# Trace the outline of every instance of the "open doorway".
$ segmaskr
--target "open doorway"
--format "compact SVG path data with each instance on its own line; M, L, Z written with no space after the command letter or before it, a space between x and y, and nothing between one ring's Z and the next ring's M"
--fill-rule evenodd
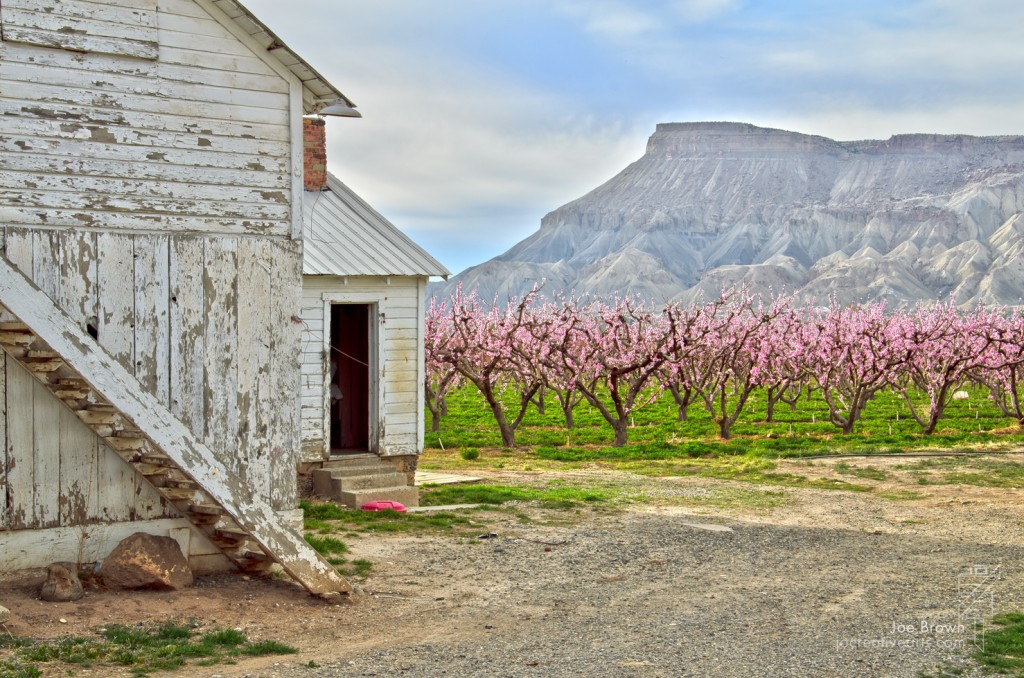
M329 382L330 446L332 455L370 451L370 426L372 395L371 366L373 362L371 347L371 327L370 323L372 304L342 304L331 304L330 341L330 377Z

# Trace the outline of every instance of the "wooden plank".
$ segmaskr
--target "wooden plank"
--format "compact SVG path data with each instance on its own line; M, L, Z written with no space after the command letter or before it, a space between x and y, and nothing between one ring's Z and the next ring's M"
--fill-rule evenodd
M58 305L76 322L84 329L90 326L97 327L97 267L96 234L77 230L59 231L60 245L60 285Z
M4 28L4 40L77 51L90 51L146 59L156 59L158 51L156 0L138 0L127 7L116 2L95 3L81 0L40 1L36 0L5 0L0 10Z
M102 71L102 79L83 77L83 70L60 68L55 64L26 63L14 61L5 63L4 79L11 81L28 80L41 85L60 87L78 84L87 92L129 93L138 96L159 96L204 104L224 104L239 107L264 108L285 108L289 105L287 83L281 79L260 78L254 83L252 76L237 76L231 73L207 71L205 80L195 77L188 80L179 80L163 77L164 69L153 68L150 72L142 74ZM263 84L267 89L239 87L241 84ZM193 69L197 76L200 71Z
M80 421L68 408L60 407L59 414L60 479L59 485L60 499L59 521L62 526L78 525L97 520L101 517L99 502L99 486L97 468L97 439L94 433Z
M129 372L133 374L135 365L134 325L135 321L134 248L132 236L113 233L98 233L97 238L97 281L98 343Z
M165 405L169 405L170 389L170 361L169 352L170 332L169 309L169 245L167 236L136 235L133 239L135 270L134 328L135 334L135 376L144 387Z
M79 210L101 213L88 215L90 220L101 219L103 213L109 210L127 213L139 213L152 217L158 215L190 215L219 218L227 217L259 220L288 221L288 207L276 202L271 203L261 202L245 204L227 201L206 201L198 200L153 198L143 195L132 195L128 196L103 193L82 194L59 190L35 190L0 189L0 199L6 206L39 209L56 210L61 214ZM39 225L53 225L48 216Z
M33 251L33 233L30 229L14 228L7 228L5 235L5 253L8 259L17 269L30 278L32 277L34 260Z
M98 462L100 451L96 435L69 410L62 407L60 411L60 525L73 525L101 519L103 515L100 504ZM97 267L96 234L77 230L59 232L60 244L60 276L59 305L81 329L97 328Z
M33 407L33 430L34 496L37 527L50 527L58 525L60 521L61 478L60 463L60 415L61 405L42 383L35 382L32 389ZM33 280L52 301L60 298L60 241L57 233L50 231L41 231L33 233Z
M232 238L208 238L205 245L204 288L204 305L206 321L204 400L206 416L205 443L240 477L244 477L244 461L237 456L239 427L237 398L238 386L237 356L238 348L237 322L238 304L238 288L237 240Z
M22 366L8 359L5 363L7 372L6 378L7 422L6 430L7 486L8 524L14 529L36 526L34 490L35 455L34 434L34 379ZM5 237L5 254L16 269L30 278L33 273L33 233L29 230L8 228Z
M100 232L97 236L97 282L98 342L112 358L132 375L135 367L135 336L134 247L131 236ZM104 520L131 520L135 514L136 489L137 481L131 468L110 449L100 443L97 447L98 502Z
M271 495L274 499L273 507L279 510L293 509L298 503L296 479L297 465L301 456L301 414L297 405L299 386L299 350L301 343L301 320L294 316L301 305L301 282L302 278L301 241L282 241L271 243L272 256L270 310L271 389L274 402L268 440L273 457L271 472Z
M122 127L146 131L161 130L171 133L231 136L247 139L257 139L290 144L289 129L285 122L263 123L248 122L230 118L219 118L204 110L204 117L199 118L181 113L154 113L131 109L113 109L86 107L75 101L52 101L42 104L30 96L21 100L11 96L9 92L3 89L4 95L0 98L7 101L6 119L73 124ZM0 83L6 88L7 82L0 76ZM0 57L5 52L0 41Z
M135 208L179 205L189 200L208 201L210 211L222 215L231 215L234 210L241 214L250 207L271 203L280 207L287 204L288 196L286 191L262 190L239 186L196 184L102 177L51 175L42 175L13 171L0 175L0 189L13 200L20 193L31 192L51 193L79 201L76 206L83 208L98 207ZM126 192L139 197L131 198L118 198ZM112 201L100 204L99 200ZM267 214L273 216L276 212Z
M7 419L7 381L6 377L7 367L7 353L0 350L0 441L4 441L0 453L0 531L10 528L9 521L9 486L7 471L8 466Z
M35 380L28 372L13 360L6 360L7 412L7 484L8 522L11 529L19 529L36 527L34 459L35 449L33 437L34 402L33 391Z
M136 163L155 162L186 167L231 169L244 168L264 172L288 173L290 169L288 158L212 150L205 146L186 148L170 146L133 145L117 143L117 137L103 127L97 126L96 131L90 131L90 138L86 139L54 137L31 135L6 135L0 138L0 151L42 154L59 156L88 154L90 160L111 160Z
M200 148L207 151L246 157L288 157L289 145L285 142L254 138L220 135L195 126L190 132L133 128L123 124L78 122L72 122L35 117L12 116L4 121L5 133L21 138L32 137L70 141L118 144L150 149L169 149L190 150Z
M264 188L279 192L287 184L288 174L271 172L258 168L197 168L191 165L174 165L155 161L127 163L116 160L91 159L80 157L49 156L40 154L28 154L15 158L8 153L0 156L0 169L7 171L20 171L45 175L67 173L98 177L115 177L124 176L137 180L189 182L250 188ZM111 214L112 223L125 220L126 215ZM166 217L172 227L182 223L181 219ZM243 232L254 230L243 225L232 230ZM80 226L84 224L70 224L69 227Z
M256 495L269 502L271 497L271 455L267 440L270 416L277 403L272 393L270 378L271 356L269 342L270 328L270 308L266 302L271 296L271 251L266 241L248 238L238 241L238 374L237 393L239 425L239 455L246 463L249 483Z
M206 333L204 307L204 240L200 238L175 236L170 240L170 351L169 362L172 367L170 375L170 409L192 432L201 437L205 436L204 362Z
M121 111L133 111L158 114L188 116L191 108L191 117L195 119L195 101L188 98L178 98L162 96L158 92L142 93L83 89L72 85L41 84L5 79L3 85L5 98L31 102L75 105L80 104L84 94L99 107ZM203 102L202 116L213 119L260 124L288 125L287 106L283 104L278 108L269 108L235 103ZM281 97L272 93L271 97Z
M176 467L199 483L212 500L222 506L237 523L278 559L284 569L313 594L328 595L351 591L350 587L331 564L313 550L296 530L285 522L272 506L254 496L241 478L230 472L222 460L192 434L152 395L131 386L135 378L116 360L92 348L92 341L35 286L10 265L5 258L0 258L0 302L34 329L36 333L64 358L68 365L99 390L114 408L143 429L148 437ZM301 242L281 251L281 258L294 257L290 308L296 308L301 268ZM298 415L292 399L285 401L288 410ZM291 485L294 489L295 465L291 464ZM297 330L286 330L295 333L294 348L298 342Z

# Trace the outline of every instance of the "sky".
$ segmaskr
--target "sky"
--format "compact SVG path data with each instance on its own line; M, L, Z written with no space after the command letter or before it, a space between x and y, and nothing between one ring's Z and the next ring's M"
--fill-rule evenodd
M362 119L328 118L328 168L454 273L500 254L536 230L547 213L597 187L643 155L646 142L658 122L735 121L847 140L883 138L910 132L985 135L1024 134L1024 53L1018 28L1024 24L1024 4L1018 0L635 0L242 0L248 8L358 106Z

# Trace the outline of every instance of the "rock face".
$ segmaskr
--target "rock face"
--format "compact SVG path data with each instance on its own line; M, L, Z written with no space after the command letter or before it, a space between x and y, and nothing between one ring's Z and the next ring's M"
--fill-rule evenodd
M78 600L85 594L77 573L77 568L74 563L63 562L50 564L47 569L47 579L42 585L40 591L40 598L45 601L52 602L66 602Z
M169 537L155 536L140 532L123 539L104 561L100 569L100 576L105 586L114 589L163 589L178 590L192 586L193 576L177 542Z
M539 231L497 258L463 272L436 291L447 294L460 282L488 298L527 292L537 280L546 279L548 292L562 290L607 295L633 292L662 301L717 296L723 288L741 284L821 301L833 296L843 303L885 299L896 305L951 298L961 305L1023 303L1024 275L1024 137L982 137L912 134L881 141L837 142L826 138L735 123L671 123L658 125L644 156L599 188L545 216Z

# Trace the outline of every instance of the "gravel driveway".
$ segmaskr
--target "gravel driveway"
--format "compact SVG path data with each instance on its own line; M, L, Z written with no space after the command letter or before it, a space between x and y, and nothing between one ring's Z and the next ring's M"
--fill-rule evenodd
M892 517L915 508L845 493L818 492L814 501L828 504L817 525L785 525L787 507L756 521L691 514L678 510L587 515L578 525L562 527L509 526L509 534L470 542L416 538L391 540L375 556L382 565L367 587L378 592L356 605L396 620L396 629L419 625L414 637L347 653L343 660L293 672L277 666L276 675L553 676L915 676L940 664L962 664L965 646L976 638L972 620L1003 609L1018 609L1022 591L1020 530L978 538L987 521L1013 520L1004 506L988 505L940 516L926 506L922 521ZM829 525L845 511L850 510L848 525ZM815 516L801 514L799 522L815 522Z

